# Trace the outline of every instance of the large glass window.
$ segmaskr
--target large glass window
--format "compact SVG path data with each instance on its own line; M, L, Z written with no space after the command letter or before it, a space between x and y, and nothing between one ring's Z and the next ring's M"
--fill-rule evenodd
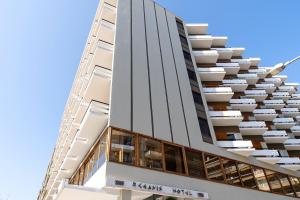
M294 192L291 186L287 175L279 173L278 172L278 177L281 183L283 190L284 194L290 196L294 196Z
M229 184L237 185L241 186L241 182L239 174L236 163L235 161L226 159L225 158L221 158L225 174L226 178L226 182Z
M185 173L185 170L183 156L182 148L180 147L167 144L164 144L165 160L166 170L169 171L179 173Z
M220 181L224 181L224 176L222 168L219 157L217 156L212 155L204 153L204 160L205 166L207 173L208 179L213 180Z
M117 130L112 130L111 141L111 145L110 160L112 161L119 162L127 164L134 164L135 162L135 136L132 134L127 133Z
M278 193L282 194L283 192L280 181L279 180L277 176L277 173L273 171L269 170L265 170L266 176L271 188L271 191L275 193Z
M298 178L296 177L290 177L290 181L297 196L298 197L300 197L300 182Z
M189 175L194 177L205 178L205 172L203 163L202 154L201 152L193 151L194 150L185 149L186 155L187 164L188 168Z
M242 182L245 187L256 189L257 187L252 170L251 166L247 164L242 163L238 163L238 167L240 174Z
M262 168L254 167L253 168L253 173L256 179L257 185L259 190L266 191L270 191L270 189L268 183L268 182L265 176L264 171Z
M147 138L141 137L139 137L139 149L140 147L139 162L140 166L146 167L148 168L157 169L161 170L163 168L162 155L162 145L159 141Z

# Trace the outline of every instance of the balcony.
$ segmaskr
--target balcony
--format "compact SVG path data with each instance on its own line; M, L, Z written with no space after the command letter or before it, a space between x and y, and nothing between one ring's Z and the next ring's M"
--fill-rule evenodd
M284 101L280 99L276 100L264 100L263 102L266 108L270 108L278 110L282 109L285 105Z
M272 83L277 87L279 87L282 83L282 82L280 78L276 78L272 77L274 78L264 78L264 82L267 83Z
M237 74L237 77L243 79L245 79L249 85L253 85L256 84L256 83L259 79L260 78L256 75L258 74Z
M289 139L284 142L284 147L285 145L286 150L300 150L300 139Z
M219 55L218 59L231 59L233 52L230 48L212 48L212 50L216 50L217 51Z
M106 43L102 41L99 41L97 45L96 44L95 49L93 52L93 58L91 62L91 65L92 67L97 66L103 67L108 69L112 69L113 51L113 45Z
M258 66L261 60L260 58L249 58L249 60L251 64L251 66Z
M193 51L193 54L197 63L216 63L219 55L217 51L215 50L205 50L201 51Z
M216 63L217 68L218 67L220 67L224 68L224 69L226 73L226 75L235 75L239 72L240 68L238 63Z
M300 84L295 82L293 83L291 82L287 83L287 82L283 84L286 86L292 86L297 89L299 85Z
M217 141L217 144L219 147L226 148L228 152L229 151L233 153L248 157L249 156L253 153L255 149L254 150L253 145L251 141L241 140L239 141Z
M300 126L298 125L294 126L291 128L291 130L294 136L300 136Z
M248 85L246 80L242 79L226 79L222 81L223 85L226 86L231 87L232 89L232 91L237 92L242 92L247 89Z
M115 28L115 24L112 23L104 20L101 20L99 23L99 28L95 30L96 35L98 40L104 41L109 43L114 44Z
M275 109L255 109L253 112L255 119L259 121L261 120L262 121L272 121L276 118L278 114L276 113Z
M231 108L234 109L240 110L242 112L252 112L257 106L255 99L230 99L229 103L231 104Z
M116 8L113 6L111 6L116 4L110 4L112 5L105 3L103 5L103 9L101 14L101 18L108 21L112 23L115 23L116 19Z
M186 24L187 31L189 35L203 35L207 34L208 28L208 24L202 23L204 24Z
M300 115L300 112L298 108L282 108L281 111L283 117L295 117L299 115Z
M256 150L252 153L252 157L253 156L258 160L271 164L276 164L279 160L280 162L281 157L279 157L279 154L277 150Z
M272 94L276 89L275 85L271 83L266 84L262 83L258 84L255 84L256 89L261 89L265 90L267 94Z
M281 130L283 131L272 130L270 131L266 131L263 135L264 139L266 143L284 143L289 137L286 132L287 131Z
M238 126L239 124L243 119L242 115L240 111L209 111L209 113L213 126Z
M278 129L289 129L295 125L296 124L293 119L294 118L275 118L273 121L273 123L277 130Z
M205 96L206 100L209 102L228 102L232 97L234 93L233 93L231 88L229 87L217 87L213 88L203 88L203 89Z
M262 121L248 121L246 122L241 122L239 125L239 129L241 134L244 135L262 135L269 129L266 127L266 123Z
M257 68L259 69L249 69L248 72L253 74L257 74L259 78L265 78L266 77L268 73L267 73L266 69L262 68Z
M282 167L290 170L294 170L295 171L300 170L300 159L295 157L284 157L280 159L277 163L278 164Z
M241 57L245 50L245 48L241 47L231 47L231 48L233 51L233 57Z
M190 37L189 35L189 39L191 43L193 49L194 48L198 48L196 49L200 48L207 49L211 48L212 42L213 40L211 36L209 35L191 35Z
M257 101L255 102L260 102L264 101L267 97L268 96L265 90L245 90L244 93L245 93L245 97L242 98L253 98Z
M290 98L290 94L287 92L273 92L272 95L271 99L281 99L285 101L289 99Z
M282 86L279 86L278 89L280 92L289 92L287 93L292 94L296 92L296 91L295 87L291 86L287 86L286 85Z
M226 36L213 36L212 48L213 47L225 47L226 43L228 39Z
M300 122L300 116L296 116L297 123L298 122Z
M250 68L251 64L250 60L248 59L231 59L231 62L239 63L240 67L240 70L248 70Z
M287 100L287 107L292 107L299 108L300 110L300 100L296 100L292 99L293 100Z
M292 94L292 100L300 100L300 94L296 93L298 94Z
M201 81L222 81L226 73L222 67L214 67L204 68L200 67L202 68L197 68L197 70L199 73Z
M281 79L282 82L286 81L288 77L287 75L275 75L277 76L273 76L273 78L277 78Z

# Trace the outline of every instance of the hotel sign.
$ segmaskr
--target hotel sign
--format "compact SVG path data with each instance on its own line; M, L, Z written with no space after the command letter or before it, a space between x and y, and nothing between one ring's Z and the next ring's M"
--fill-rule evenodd
M156 194L170 196L183 198L204 199L208 199L208 193L202 192L186 189L174 187L165 186L161 185L146 183L133 181L125 180L121 180L112 178L108 178L106 182L106 186L109 187L121 188L131 190L139 191L148 192L152 194Z

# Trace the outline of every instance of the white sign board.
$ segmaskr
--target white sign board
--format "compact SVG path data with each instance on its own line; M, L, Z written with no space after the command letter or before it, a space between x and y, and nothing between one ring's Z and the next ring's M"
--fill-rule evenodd
M106 187L122 188L125 189L139 191L148 192L152 194L156 194L160 195L178 197L182 198L186 198L201 199L201 200L205 199L209 199L208 194L208 193L196 191L192 190L166 186L154 184L138 182L134 181L125 180L121 180L113 178L107 178L106 183Z

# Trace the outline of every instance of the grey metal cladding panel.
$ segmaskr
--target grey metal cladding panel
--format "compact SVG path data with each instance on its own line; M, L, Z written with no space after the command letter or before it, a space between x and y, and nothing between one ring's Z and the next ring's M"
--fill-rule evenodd
M161 59L159 43L156 20L154 4L152 0L144 0L145 8L145 13L146 27L148 48L149 70L151 87L152 101L153 125L153 131L154 137L168 141L172 141L171 136L170 124L168 114L168 108L166 97L166 93L164 83L164 79L163 75Z
M111 95L110 110L109 125L130 130L131 128L131 82L130 84L131 76L131 42L130 11L130 0L121 0L118 4L118 10L117 15L115 47L113 67L112 74L112 84Z
M172 43L175 61L177 70L179 85L180 86L183 105L188 131L190 142L191 147L198 149L199 145L203 142L201 134L196 112L195 105L192 94L188 75L182 49L178 31L175 16L167 11L167 17Z
M132 93L133 97L132 101L133 109L133 131L152 136L152 125L150 103L149 85L148 72L147 58L146 45L145 28L144 19L144 11L143 0L133 0L132 9L132 56L133 60L132 67L132 85L133 89Z
M162 56L163 60L163 64L167 91L168 100L169 104L169 110L171 122L173 139L174 143L177 143L182 145L189 146L188 136L185 123L180 95L177 78L175 66L169 34L168 30L168 26L166 18L165 11L162 7L156 6L157 19L158 23L160 39Z

